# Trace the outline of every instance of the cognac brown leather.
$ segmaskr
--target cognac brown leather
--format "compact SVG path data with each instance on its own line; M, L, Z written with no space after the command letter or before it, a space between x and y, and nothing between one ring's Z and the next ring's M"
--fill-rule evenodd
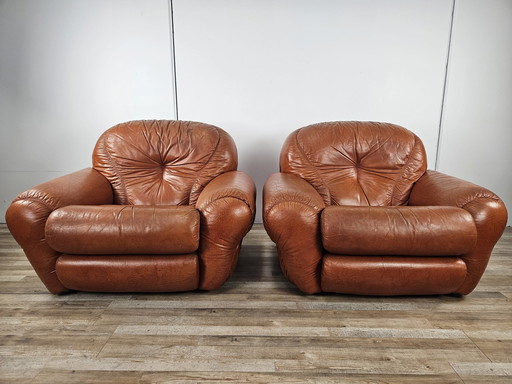
M115 203L127 205L193 205L206 184L221 173L237 170L237 150L231 137L224 131L210 125L195 122L155 121L136 121L121 124L109 129L99 138L93 153L93 167L105 176L113 186Z
M249 231L254 220L255 209L254 200L256 192L255 184L247 174L238 171L225 173L212 180L204 189L198 198L195 206L201 214L201 236L199 249L200 267L201 278L199 288L206 290L213 290L223 284L235 269L237 262L243 236Z
M114 256L68 255L61 255L56 264L56 272L65 286L69 289L84 291L123 292L137 291L150 292L169 292L194 290L198 288L199 278L198 257L194 254L188 255L136 255ZM173 271L172 275L169 271Z
M332 122L309 126L298 130L288 136L281 152L280 163L281 172L294 174L309 182L320 194L326 204L379 206L402 205L406 203L413 184L426 170L426 154L421 140L410 131L395 125L379 123L346 123Z
M321 216L321 227L323 246L327 252L336 254L353 255L385 255L450 256L466 254L474 248L477 236L475 224L470 213L460 208L440 206L418 206L376 207L330 206L324 209ZM443 234L442 238L439 233Z
M103 176L93 169L85 169L44 183L34 187L20 194L8 208L6 214L6 222L11 233L15 239L23 249L28 259L38 276L51 293L61 293L68 290L61 282L55 272L55 264L60 255L47 244L45 238L45 227L46 221L51 212L61 207L78 204L91 205L112 204L113 198L111 185Z
M323 290L329 292L341 291L347 294L361 294L378 296L409 295L429 295L441 292L454 292L463 282L467 273L466 265L460 258L452 257L390 257L368 256L344 256L327 254L322 265L321 282Z
M219 288L229 277L236 265L242 239L252 226L255 210L255 185L250 177L237 170L237 151L232 138L220 128L197 122L150 120L123 123L109 129L99 138L93 153L93 167L46 182L19 195L7 210L6 219L10 231L21 246L38 275L50 292L59 293L71 290L122 292L156 292L201 289L210 290Z
M507 211L499 197L482 187L433 171L428 171L425 151L421 140L407 129L393 124L369 122L330 122L311 125L292 132L285 141L280 156L280 172L270 176L263 188L263 221L268 234L276 244L281 267L285 276L305 293L330 292L370 295L468 294L476 287L483 273L495 244L503 232L507 219Z
M45 228L46 241L55 250L62 253L95 255L96 254L176 254L191 253L197 251L199 244L199 213L193 206L148 206L114 205L92 206L68 206L53 211L48 218Z

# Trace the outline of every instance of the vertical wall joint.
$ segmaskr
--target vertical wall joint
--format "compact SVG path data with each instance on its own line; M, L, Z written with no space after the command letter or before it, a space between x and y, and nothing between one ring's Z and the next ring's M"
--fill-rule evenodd
M173 0L168 0L169 25L170 41L171 68L172 75L171 82L172 92L174 100L173 110L175 119L179 119L178 110L177 80L176 71L176 62L175 45L175 41L174 34L175 36L174 25L174 19Z
M440 157L442 137L444 112L446 99L447 87L448 73L452 41L452 37L455 11L456 0L453 0L452 4L452 8L450 25L448 45L447 55L446 60L444 81L443 88L441 107L439 123L438 132L436 152L435 165L435 170L439 170L440 162Z

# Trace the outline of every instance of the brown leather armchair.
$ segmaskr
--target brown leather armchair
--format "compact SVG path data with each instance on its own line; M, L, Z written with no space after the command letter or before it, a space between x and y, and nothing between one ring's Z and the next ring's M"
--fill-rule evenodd
M280 172L270 176L263 189L263 218L265 227L272 240L276 243L282 271L289 280L305 293L330 292L366 295L387 295L468 294L476 287L486 267L493 248L503 231L507 221L507 212L503 202L493 193L474 184L434 171L426 170L426 154L421 140L411 132L397 125L369 122L330 122L308 126L291 133L283 145L280 157Z
M6 219L10 231L22 248L40 278L50 292L61 293L69 290L115 292L167 292L199 289L212 290L220 287L229 277L236 265L242 239L252 226L255 210L255 185L249 176L237 170L237 151L232 138L222 129L202 123L178 121L134 121L120 124L108 130L99 138L93 153L93 167L76 172L39 185L19 195L7 210Z

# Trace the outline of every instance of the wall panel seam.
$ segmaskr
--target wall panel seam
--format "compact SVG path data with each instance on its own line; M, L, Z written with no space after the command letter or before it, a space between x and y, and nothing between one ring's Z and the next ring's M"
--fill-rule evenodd
M443 126L444 111L445 107L447 88L448 74L450 59L452 40L456 0L453 0L452 4L452 8L450 26L448 42L448 47L446 60L444 81L443 86L443 91L442 95L440 116L439 123L437 140L435 162L435 170L439 170L441 146L442 142Z
M177 80L176 71L176 63L175 44L175 40L174 36L175 32L174 27L174 19L173 0L168 0L168 9L169 25L170 43L171 69L172 92L174 100L173 109L175 119L179 120L178 109Z

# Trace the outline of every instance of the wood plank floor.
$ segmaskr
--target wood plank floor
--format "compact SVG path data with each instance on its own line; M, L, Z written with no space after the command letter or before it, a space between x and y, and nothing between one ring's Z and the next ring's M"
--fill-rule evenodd
M489 266L477 290L465 297L444 296L383 298L324 294L311 296L303 295L283 278L278 266L275 249L261 225L256 224L245 239L237 270L232 278L219 291L170 294L101 294L79 293L56 296L47 293L4 224L0 226L0 383L196 383L200 382L271 383L512 383L512 229L508 228L495 249Z

